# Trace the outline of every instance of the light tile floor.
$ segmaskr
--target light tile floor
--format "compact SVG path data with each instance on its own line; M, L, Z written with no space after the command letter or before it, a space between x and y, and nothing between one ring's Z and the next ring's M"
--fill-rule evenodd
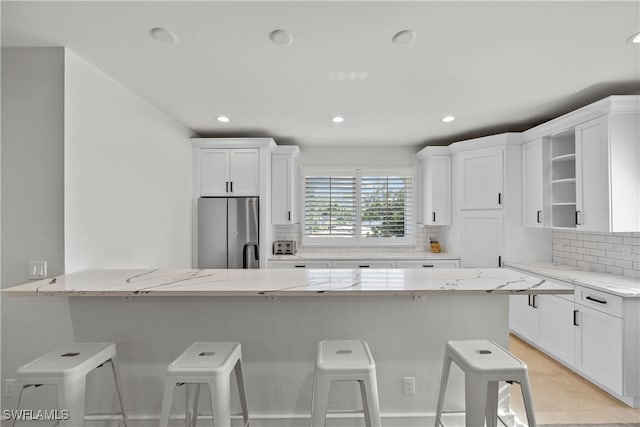
M631 408L523 341L512 335L510 339L510 350L528 366L537 424L602 424L609 423L640 424L640 409ZM511 393L511 407L521 420L526 420L519 385L513 385Z

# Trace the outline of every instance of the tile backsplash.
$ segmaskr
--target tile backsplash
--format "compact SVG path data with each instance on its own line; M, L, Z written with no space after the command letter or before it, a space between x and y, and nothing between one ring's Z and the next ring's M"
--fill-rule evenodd
M299 250L307 252L352 252L356 251L360 253L378 253L382 252L387 253L426 252L430 252L429 239L431 238L440 239L440 226L428 226L417 223L416 230L416 235L417 245L414 247L363 247L359 248L345 247L323 247L301 248L301 227L298 223L291 225L274 225L274 240L294 240ZM443 245L443 252L446 252L446 245Z
M552 247L553 262L575 266L582 270L588 271L612 273L640 279L640 233L636 232L630 233L615 233L554 230L552 237Z

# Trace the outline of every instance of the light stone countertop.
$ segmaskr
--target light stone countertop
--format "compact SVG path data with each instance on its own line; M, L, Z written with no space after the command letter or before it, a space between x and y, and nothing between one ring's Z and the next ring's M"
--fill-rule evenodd
M175 296L264 296L268 297L311 296L391 296L399 295L416 296L435 294L477 295L542 294L573 294L573 288L509 269L490 268L486 269L283 269L217 270L87 270L32 282L2 290L5 296Z
M575 285L583 286L617 295L623 297L640 297L640 280L625 276L603 273L583 271L573 266L550 263L522 263L506 262L505 266L551 279L558 280Z
M272 255L268 258L272 261L299 261L303 260L308 261L316 260L321 261L344 260L419 260L459 260L459 256L449 253L413 252L365 252L367 251L329 252L299 251L294 255Z

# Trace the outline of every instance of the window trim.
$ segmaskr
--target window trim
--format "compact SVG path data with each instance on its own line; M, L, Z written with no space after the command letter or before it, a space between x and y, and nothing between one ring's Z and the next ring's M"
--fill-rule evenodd
M417 229L416 216L417 212L416 193L416 168L412 166L387 168L378 166L368 167L361 167L342 168L320 167L302 167L300 175L301 183L300 187L301 191L300 203L301 221L301 247L356 247L360 248L373 247L415 247ZM354 236L348 237L332 237L314 238L305 236L306 222L305 201L306 197L305 188L305 177L314 175L329 176L351 175L356 177L356 232ZM399 238L388 237L368 238L362 238L361 233L361 176L410 176L412 181L411 190L411 220L410 225L412 232L410 236Z

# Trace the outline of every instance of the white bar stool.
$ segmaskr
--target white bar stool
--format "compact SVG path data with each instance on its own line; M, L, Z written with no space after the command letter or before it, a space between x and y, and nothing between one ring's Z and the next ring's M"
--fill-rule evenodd
M325 425L330 387L332 381L359 381L366 427L381 427L381 423L376 376L375 363L367 343L361 340L336 340L334 341L320 341L318 345L312 398L311 427L320 427Z
M487 427L496 427L498 412L498 381L515 382L520 384L524 402L528 425L532 427L536 426L529 380L527 366L508 351L494 342L486 340L467 340L465 341L447 341L435 422L435 427L440 427L444 399L451 362L455 362L465 373L465 395L466 427L472 427L485 426L485 419Z
M116 352L116 347L114 343L71 343L47 354L19 368L16 372L16 393L14 399L14 407L18 410L24 388L46 385L56 385L59 410L68 410L68 419L60 420L58 426L63 427L77 427L84 426L86 376L92 371L109 362L111 366L114 378L116 391L125 427L129 425L121 393L121 383Z
M200 384L209 384L213 414L213 420L215 427L231 427L230 398L230 379L231 373L234 369L240 397L244 426L249 426L249 419L240 343L234 342L196 342L189 347L168 366L163 400L160 419L160 427L167 427L172 406L175 386L186 384L186 413L185 426L190 427L195 427L197 418L197 410Z

